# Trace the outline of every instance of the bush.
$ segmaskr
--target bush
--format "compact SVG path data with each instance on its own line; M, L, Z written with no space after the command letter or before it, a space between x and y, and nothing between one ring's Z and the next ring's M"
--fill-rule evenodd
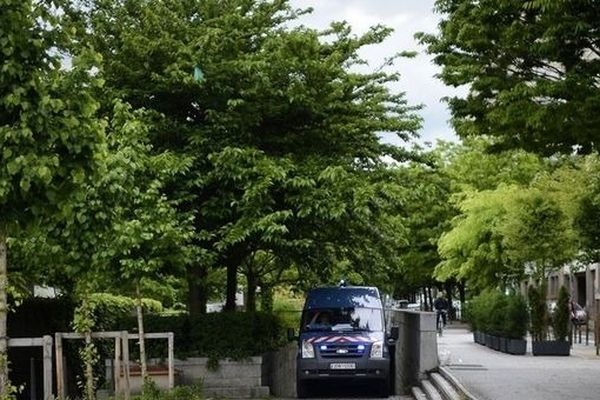
M554 312L553 325L554 335L556 340L562 341L566 340L569 333L569 321L570 317L569 312L569 295L566 288L562 286L559 291L555 314Z
M506 313L506 318L505 337L512 339L523 339L527 333L528 321L529 320L528 316L527 305L524 297L519 294L515 294L507 296Z
M166 316L151 314L145 316L145 329L147 333L154 332L174 332L175 338L175 350L177 358L200 357L241 359L253 356L259 355L278 348L285 343L285 330L279 318L271 314L263 313L211 313L195 317L190 317L186 314ZM154 340L146 342L148 357L163 358L167 355L166 341ZM137 322L134 316L119 320L111 329L116 330L127 330L131 332L137 332ZM135 358L136 347L131 349Z
M528 318L526 305L523 297L517 294L511 294L507 295L497 290L488 290L483 291L479 296L474 298L469 302L468 311L468 316L472 329L492 335L515 339L522 339L525 335L527 330Z
M134 396L132 400L203 400L202 389L202 384L196 384L188 386L177 386L170 390L161 390L151 379L147 379L144 383L143 388L143 393L138 396Z
M88 302L90 303L94 313L94 319L96 323L94 330L108 330L118 321L131 316L135 314L136 310L136 300L130 297L105 293L95 293L89 296ZM155 300L143 298L142 305L144 313L160 313L163 309L161 303Z
M545 290L543 286L539 288L530 285L528 293L531 324L531 333L533 341L541 341L545 340L548 323L548 314L545 299Z
M490 296L489 319L488 325L490 334L496 336L506 337L507 335L506 329L507 325L507 296L498 291L494 291Z

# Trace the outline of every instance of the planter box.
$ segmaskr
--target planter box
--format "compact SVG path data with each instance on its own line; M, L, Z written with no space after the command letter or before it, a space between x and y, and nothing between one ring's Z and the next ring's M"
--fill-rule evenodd
M496 336L492 336L492 349L499 351L500 349L500 338Z
M567 341L543 341L539 342L535 341L532 344L532 352L534 356L542 355L566 356L570 356L570 343Z
M507 353L515 355L524 355L526 352L527 343L526 340L518 339L508 339L507 348Z
M486 333L485 336L484 343L488 348L492 348L492 335L490 335Z
M510 340L504 337L500 337L499 340L499 351L504 352L502 353L507 353L508 341Z

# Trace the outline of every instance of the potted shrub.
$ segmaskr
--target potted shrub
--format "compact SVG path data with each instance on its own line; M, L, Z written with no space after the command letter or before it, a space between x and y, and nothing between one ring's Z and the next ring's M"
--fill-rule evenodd
M475 300L471 300L467 305L465 305L464 311L464 315L469 323L473 334L473 338L475 343L479 343L479 337L478 322L476 318L475 312L476 304Z
M565 340L567 333L562 338L559 336L568 331L568 295L564 287L561 288L558 299L556 312L559 314L561 309L565 309L567 313L567 322L563 331L562 318L556 315L555 320L559 322L555 323L554 333L557 340L547 340L548 314L545 300L546 296L545 286L543 284L541 288L530 287L529 294L531 321L532 351L533 355L564 355L568 356L570 353L570 346L569 342Z
M504 333L506 318L506 297L502 292L495 290L491 295L489 300L490 304L489 318L490 322L490 333L493 335L492 340L492 347L494 350L501 351L506 348L506 342L504 339Z
M526 353L526 344L525 335L527 331L528 319L527 305L523 297L519 294L515 294L508 296L506 304L506 323L505 334L507 338L506 349L507 353L518 355L522 355Z
M570 315L569 308L569 295L566 288L562 286L559 291L559 296L558 296L556 309L553 320L554 346L560 355L570 355L570 344L568 340L569 332Z
M494 349L496 347L497 343L495 328L492 317L493 311L494 311L495 291L491 289L486 289L482 294L480 298L481 306L482 321L483 329L485 333L485 345L490 348Z

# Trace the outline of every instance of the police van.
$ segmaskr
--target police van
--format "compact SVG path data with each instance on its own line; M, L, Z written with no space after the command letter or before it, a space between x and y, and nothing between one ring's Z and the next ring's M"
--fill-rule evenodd
M384 311L378 289L374 287L361 287L341 285L337 287L325 287L313 289L308 292L302 314L298 343L297 368L297 394L299 398L307 397L310 388L322 381L362 380L376 384L378 395L388 397L390 384L391 357L387 342L397 339L398 335L397 327L390 334L386 334Z

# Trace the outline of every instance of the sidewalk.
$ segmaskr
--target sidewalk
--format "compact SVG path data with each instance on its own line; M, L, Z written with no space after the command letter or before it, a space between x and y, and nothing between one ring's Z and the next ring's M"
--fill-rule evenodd
M575 344L570 357L534 357L529 350L525 356L514 356L498 352L474 343L472 333L466 329L455 325L444 331L444 336L438 339L438 352L441 364L447 366L450 370L467 389L480 400L600 400L600 357L596 356L592 338L588 346L584 344Z

